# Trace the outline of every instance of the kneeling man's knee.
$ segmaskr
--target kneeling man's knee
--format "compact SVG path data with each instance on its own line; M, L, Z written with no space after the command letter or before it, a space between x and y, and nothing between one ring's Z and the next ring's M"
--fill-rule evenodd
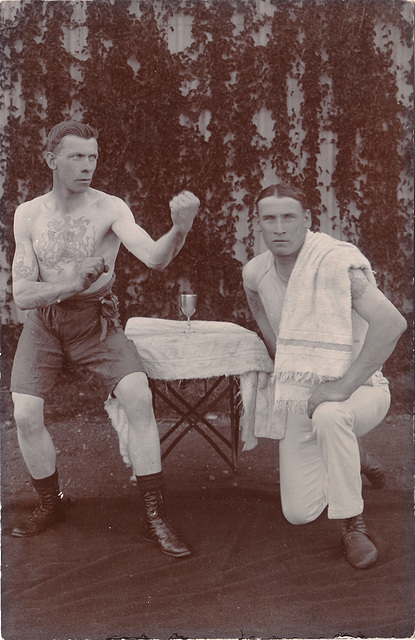
M303 509L296 509L291 506L283 506L282 508L283 514L285 518L290 524L297 525L301 525L306 524L312 522L321 514L321 509L317 512L308 512Z
M321 434L325 433L327 431L332 432L336 427L349 425L353 422L352 417L348 411L343 407L344 403L338 402L324 402L317 406L312 417L312 428L314 433Z
M313 499L310 495L294 498L293 496L284 498L282 495L281 498L282 512L287 521L294 525L300 525L312 522L320 516L326 505L326 503L323 496L315 496Z

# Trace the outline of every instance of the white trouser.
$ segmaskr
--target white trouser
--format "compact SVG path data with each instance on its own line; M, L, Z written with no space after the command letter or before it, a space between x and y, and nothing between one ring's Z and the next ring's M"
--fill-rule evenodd
M349 399L343 402L324 402L317 407L311 421L307 416L289 413L285 438L281 440L279 445L281 499L284 516L293 524L303 524L315 520L328 505L328 518L341 519L355 516L363 512L362 487L360 468L360 459L357 438L367 433L379 424L385 417L390 405L389 386L386 381L377 386L362 386L353 393Z

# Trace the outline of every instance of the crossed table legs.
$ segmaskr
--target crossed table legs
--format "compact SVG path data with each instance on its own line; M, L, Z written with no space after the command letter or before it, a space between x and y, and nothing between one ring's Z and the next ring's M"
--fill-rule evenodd
M160 399L177 413L180 417L160 439L162 444L170 439L170 443L162 454L162 461L166 458L176 445L193 429L197 431L223 459L236 475L237 471L239 435L240 412L236 399L238 391L238 381L233 377L219 376L210 385L205 379L205 392L197 401L191 404L182 394L177 391L171 382L163 381L149 380L153 396L154 409L156 414L156 398ZM229 397L230 424L231 430L230 439L225 436L206 418L207 414L215 408L221 399L227 396ZM230 449L230 457L218 444L223 443L226 449ZM187 422L187 427L177 433L181 426ZM161 382L167 391L162 391L160 387Z

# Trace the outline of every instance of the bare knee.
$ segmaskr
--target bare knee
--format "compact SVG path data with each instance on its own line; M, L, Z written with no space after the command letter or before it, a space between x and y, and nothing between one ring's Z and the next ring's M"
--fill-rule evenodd
M144 414L152 410L152 394L148 384L147 376L143 373L138 373L134 374L130 374L121 380L114 391L115 395L120 402L127 414L139 412Z
M43 410L44 402L42 398L21 394L13 393L12 395L14 406L14 417L17 428L19 432L25 435L31 435L44 428L44 423Z

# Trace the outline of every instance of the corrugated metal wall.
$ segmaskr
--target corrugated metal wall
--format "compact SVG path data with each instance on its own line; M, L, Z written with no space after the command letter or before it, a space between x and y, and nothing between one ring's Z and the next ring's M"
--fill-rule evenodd
M335 136L329 131L325 131L321 134L319 163L323 171L321 177L325 187L321 191L322 202L330 213L330 218L337 215L336 199L330 185L336 154ZM397 88L397 97L405 106L411 106L411 86L405 81L405 73L409 67L412 50L400 43L397 30L391 29L393 44L393 57ZM190 17L178 12L170 20L170 30L168 30L168 46L172 53L182 51L190 45L192 40L191 31L192 23ZM296 116L295 121L300 124L290 132L294 147L299 149L303 133L301 129L301 118L299 112L301 101L301 91L296 81L292 78L289 89L290 101L289 107ZM65 31L65 47L76 57L81 58L85 55L84 48L87 43L87 27L76 26ZM4 103L0 113L0 123L3 127L7 120L10 106L18 107L17 115L23 111L18 84L11 91L4 94ZM273 135L273 121L268 112L263 108L254 118L258 131L269 142ZM17 9L28 0L2 0L0 4L1 20L15 20ZM328 215L320 220L320 229L342 239L342 231L339 219L335 220L334 226ZM84 19L87 2L65 0L65 4L73 6L75 21L82 26ZM256 0L256 11L260 14L272 15L274 8L269 0ZM267 29L263 28L256 35L256 45L265 45L268 37ZM200 125L203 134L210 135L206 128L210 118L210 112L201 115ZM273 181L275 171L270 167L264 170L263 186ZM1 284L5 286L8 265L4 264L4 257L2 261ZM240 222L237 236L242 239L247 233L246 223ZM243 241L237 240L236 254L242 261L246 255L242 247L237 247ZM407 13L406 18L411 22L413 11L413 3L408 1L406 8ZM140 13L139 0L131 4L131 11L137 15ZM235 28L242 27L242 17L236 13L234 17ZM255 248L256 252L261 252L264 248L258 235ZM403 197L408 198L407 187L402 185ZM383 41L379 32L379 47L383 46ZM74 109L73 116L82 115ZM49 1L60 1L58 0L45 0L44 5ZM21 319L16 314L14 319Z

